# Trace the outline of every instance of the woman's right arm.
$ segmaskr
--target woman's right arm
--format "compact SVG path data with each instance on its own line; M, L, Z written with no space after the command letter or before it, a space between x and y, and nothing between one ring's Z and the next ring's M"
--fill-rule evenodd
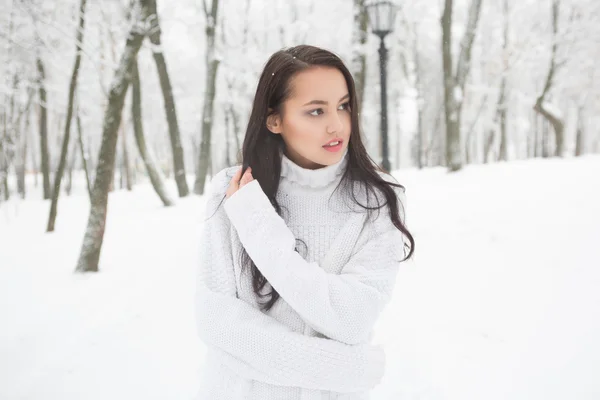
M205 220L201 236L201 260L197 276L196 305L196 320L199 337L208 345L217 349L224 363L244 377L276 385L300 387L341 392L352 392L368 390L380 382L386 358L381 347L367 344L350 345L326 338L310 337L297 332L237 297L230 236L231 224L221 205L215 213L217 206L224 196L230 179L222 169L212 180L210 193L206 194Z

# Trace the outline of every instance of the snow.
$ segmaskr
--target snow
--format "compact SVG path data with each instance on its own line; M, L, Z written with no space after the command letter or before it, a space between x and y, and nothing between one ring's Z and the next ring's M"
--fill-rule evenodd
M546 101L542 103L544 110L545 110L555 118L564 121L564 117L562 111L554 104Z
M456 103L461 103L463 100L463 96L462 89L457 85L455 85L453 89L453 93L454 99Z
M600 246L600 183L596 175L600 168L599 155L576 158L519 161L482 166L469 166L451 175L439 167L425 170L401 169L393 173L407 188L408 222L417 242L415 259L402 265L393 298L376 325L374 341L386 347L388 368L381 384L374 389L372 399L471 400L600 399L600 384L597 377L600 366ZM132 192L116 191L110 195L107 223L99 273L74 274L89 210L84 178L79 174L73 186L73 196L61 198L55 233L44 233L50 201L39 201L41 188L28 181L30 200L11 200L0 204L0 343L0 399L88 400L103 399L194 399L198 386L205 346L196 336L193 313L194 275L204 198L195 196L179 199L176 206L165 208L147 183L136 186ZM176 193L175 182L168 180L169 192Z

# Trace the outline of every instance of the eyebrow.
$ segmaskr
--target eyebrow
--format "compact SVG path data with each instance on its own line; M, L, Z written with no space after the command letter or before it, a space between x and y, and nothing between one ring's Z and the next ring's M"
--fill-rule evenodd
M322 105L327 105L328 103L327 101L321 100L313 100L309 102L304 104L303 106L311 105L315 104ZM346 99L349 99L351 95L347 94L340 98L341 99L337 102L340 102Z

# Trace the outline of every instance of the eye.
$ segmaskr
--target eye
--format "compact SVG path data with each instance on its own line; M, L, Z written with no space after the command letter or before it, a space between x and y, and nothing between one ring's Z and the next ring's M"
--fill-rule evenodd
M308 112L309 115L314 116L318 116L324 112L322 108L319 108ZM350 104L351 103L347 102L339 106L341 108L337 108L340 109L345 110L349 110L350 106Z
M343 107L344 110L349 110L350 108L350 104L351 103L347 102L343 104L339 107Z

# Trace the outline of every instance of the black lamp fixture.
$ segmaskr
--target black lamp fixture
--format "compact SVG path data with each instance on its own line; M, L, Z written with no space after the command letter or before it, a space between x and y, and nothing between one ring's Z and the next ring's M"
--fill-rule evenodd
M366 6L369 18L371 29L376 36L384 37L393 30L394 23L397 10L396 5L390 1L376 1L368 4Z
M384 39L386 35L392 32L397 11L397 7L392 1L375 1L366 5L370 26L373 33L379 37L380 41L379 53L380 71L380 76L381 110L380 109L381 125L382 167L386 172L390 172L391 167L389 159L388 133L387 116L387 49L385 46Z

